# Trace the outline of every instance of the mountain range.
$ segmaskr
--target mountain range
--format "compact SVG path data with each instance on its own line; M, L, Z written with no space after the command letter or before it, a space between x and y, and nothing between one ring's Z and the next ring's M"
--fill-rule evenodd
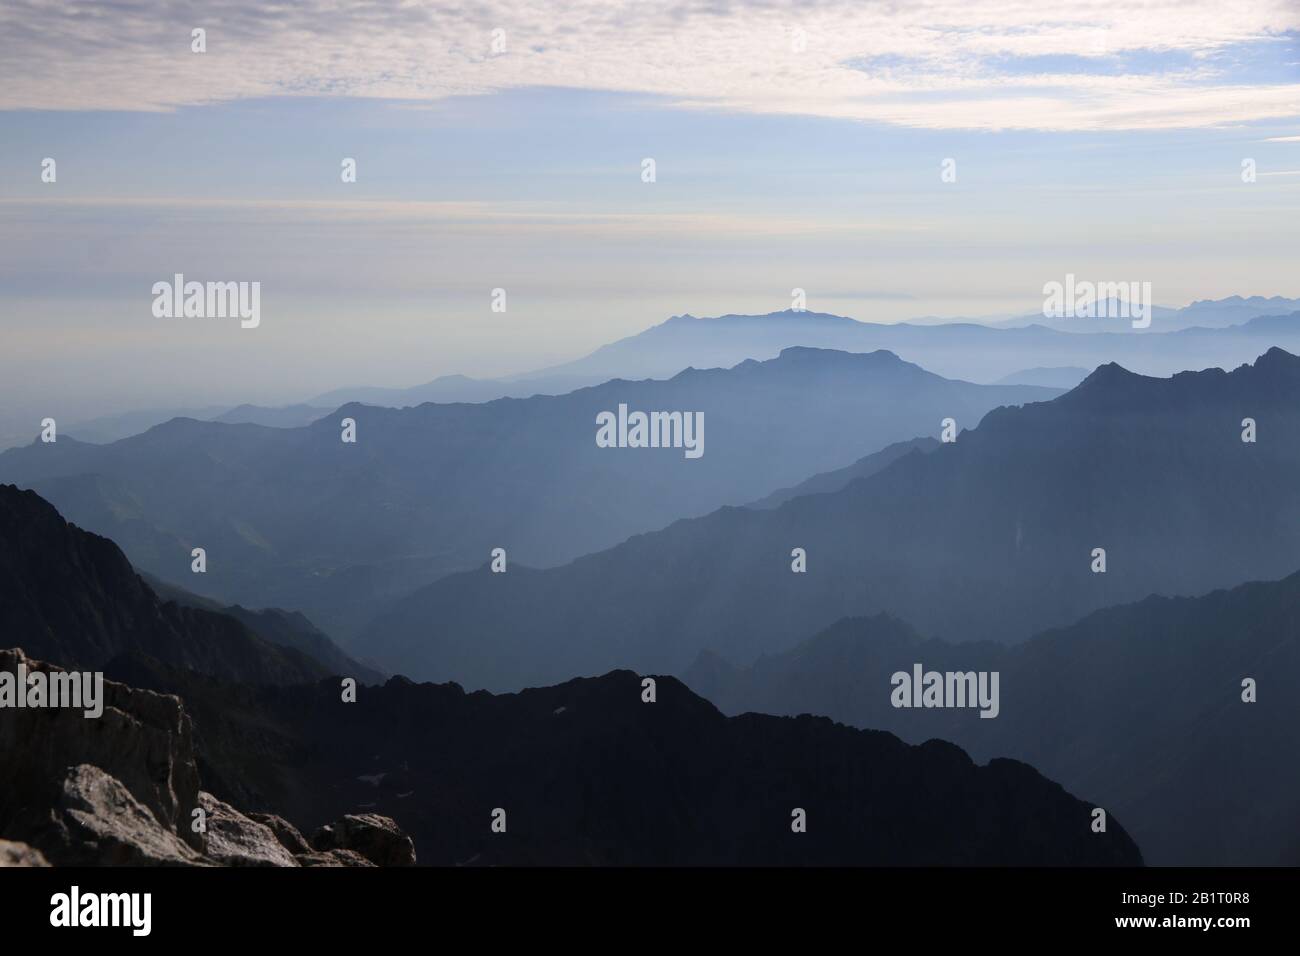
M705 652L684 675L684 682L728 713L823 714L850 725L887 730L915 743L939 736L956 742L981 761L1000 755L1030 762L1074 792L1088 793L1119 813L1152 865L1300 865L1300 743L1294 731L1300 724L1300 572L1276 582L1255 582L1193 598L1150 597L1135 603L1097 611L1078 622L1009 647L989 642L950 643L921 637L910 625L886 615L842 620L797 646L740 668ZM938 672L1000 672L1000 713L985 720L972 710L895 708L891 703L891 676L919 665ZM1255 701L1243 701L1246 679L1255 681Z
M1215 368L1156 380L1106 364L1074 390L1053 400L997 410L929 454L916 449L835 492L797 497L771 509L726 507L554 568L494 574L485 569L448 576L401 600L348 646L392 671L501 690L624 666L679 674L706 648L740 665L786 648L842 617L888 611L913 623L923 633L952 640L1022 641L1041 629L1071 623L1090 611L1156 594L1188 595L1294 572L1300 538L1300 358L1276 348L1230 373ZM1246 417L1256 421L1257 442L1242 441ZM797 573L795 548L806 552L806 572Z
M842 467L891 443L938 432L945 417L972 424L994 407L1051 398L1060 392L1031 386L982 386L940 378L887 352L856 354L796 348L764 362L746 361L730 369L685 370L664 381L615 381L564 395L397 409L352 405L302 428L273 428L178 419L105 447L62 438L0 453L0 478L35 488L81 526L115 538L141 570L223 603L296 608L333 636L354 635L387 603L445 574L485 564L498 547L511 565L551 566L726 504L742 504L820 472ZM700 457L688 457L683 448L606 448L597 446L597 417L625 406L633 411L670 411L703 416ZM190 573L193 548L206 550L206 572ZM355 422L356 443L343 442L342 422Z
M1199 300L1181 309L1154 306L1151 327L1136 331L1128 318L1048 319L1039 314L993 320L930 317L897 324L875 323L827 313L785 311L763 315L677 316L560 366L496 378L444 375L413 387L361 386L337 388L295 404L273 407L251 405L137 410L67 423L64 432L80 441L101 444L125 438L177 417L288 427L304 426L348 403L406 407L432 402L442 404L563 394L612 379L667 378L688 367L729 367L742 361L774 357L785 348L801 346L860 352L887 349L948 377L997 384L1033 384L1070 389L1094 366L1114 360L1144 374L1165 375L1187 368L1234 365L1258 355L1260 334L1273 335L1271 343L1300 351L1300 298L1231 296L1220 300ZM30 441L38 429L23 430L15 421L3 421L0 450ZM1080 341L1077 334L1107 336Z
M513 695L467 694L456 684L415 684L401 676L342 695L340 680L309 668L291 685L237 669L303 659L295 652L271 647L220 613L159 603L111 543L67 524L36 494L0 486L0 554L20 557L0 575L2 622L10 638L55 652L72 667L102 668L108 677L103 718L89 720L68 709L0 709L0 773L16 784L0 793L0 835L7 855L66 864L273 865L432 864L897 865L1139 865L1143 858L1116 816L1102 833L1093 831L1094 808L1016 760L976 765L957 747L937 740L913 747L886 733L851 729L822 718L726 717L671 677L646 678L624 670ZM59 667L16 650L0 650L0 670L50 673ZM201 810L206 830L187 825Z
M1270 332L1284 337L1268 344L1300 347L1300 298L1232 296L1221 300L1200 300L1180 309L1155 306L1150 328L1135 331L1130 319L1046 319L1040 314L988 322L968 318L896 323L876 323L828 313L788 310L761 315L674 316L639 333L602 346L587 355L561 365L497 379L477 379L451 374L410 388L358 387L337 389L310 399L308 404L335 406L351 402L400 406L562 393L615 378L666 378L687 367L729 367L747 359L768 359L793 346L861 352L885 349L948 377L991 383L1035 366L1096 366L1114 360L1147 374L1166 375L1188 368L1238 364L1259 354L1257 317L1276 317ZM1033 382L1071 388L1083 375L1069 383Z

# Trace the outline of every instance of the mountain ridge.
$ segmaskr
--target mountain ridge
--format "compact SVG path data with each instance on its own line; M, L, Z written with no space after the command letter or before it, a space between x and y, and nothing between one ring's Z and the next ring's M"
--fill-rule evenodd
M398 602L351 643L385 665L420 677L446 676L497 689L619 665L679 673L706 646L744 663L843 617L886 610L910 620L925 633L960 639L1021 640L1040 630L1074 621L1090 610L1158 592L1186 595L1288 572L1300 545L1300 506L1291 490L1300 480L1300 359L1278 349L1231 373L1212 370L1166 379L1137 376L1117 367L1101 367L1081 387L1051 401L998 409L929 454L908 455L831 493L794 498L769 511L728 507L648 533L568 564L512 577L469 571L443 579ZM1259 419L1259 442L1240 441L1244 417ZM792 548L806 549L807 573L791 573ZM1107 573L1091 572L1097 546L1107 550ZM589 610L582 619L554 610L580 604ZM457 635L476 633L472 646Z

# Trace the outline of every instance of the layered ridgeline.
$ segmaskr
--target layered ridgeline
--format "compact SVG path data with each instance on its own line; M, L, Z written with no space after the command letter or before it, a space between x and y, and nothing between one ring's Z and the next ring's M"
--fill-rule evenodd
M648 680L625 670L514 695L466 694L458 685L416 685L401 677L347 694L339 677L317 679L305 665L305 684L267 684L265 673L302 656L268 646L225 615L157 601L111 543L68 526L35 494L0 487L0 555L13 555L0 584L1 624L10 638L57 653L76 668L104 670L95 718L76 708L0 707L0 777L15 784L0 790L0 841L19 841L57 864L285 865L408 864L416 858L433 864L637 864L1140 865L1142 856L1117 819L1102 834L1092 830L1094 804L1075 798L1025 764L1000 759L979 767L951 743L911 746L886 733L850 729L823 718L726 717L671 677ZM0 667L12 696L15 675L51 674L59 669L16 650L0 650ZM201 807L208 831L197 835L189 824Z
M347 657L318 632L308 639L309 622L277 612L245 612L245 619L160 598L135 571L114 542L86 532L65 521L51 505L32 492L0 484L0 631L9 645L21 646L31 656L72 668L101 669L120 655L138 654L209 676L251 683L290 683L319 679L339 668L362 679L373 674Z
M65 438L0 454L0 478L35 488L78 524L118 540L137 567L194 591L253 606L272 605L299 608L330 633L343 635L372 615L379 604L446 573L484 564L496 548L505 549L507 564L553 565L728 503L739 505L917 434L937 434L944 417L973 423L993 407L1051 398L1057 391L1027 386L980 386L940 378L885 352L861 355L794 348L767 362L748 361L729 369L687 370L666 381L615 381L562 396L398 409L346 406L305 428L278 429L179 419L108 446L91 446ZM598 415L618 415L622 405L627 413L679 412L676 448L598 447ZM206 573L191 574L193 548L206 551ZM355 423L355 443L343 442L345 418Z
M287 427L305 425L348 403L401 407L427 403L485 402L505 397L527 398L538 394L557 395L613 379L666 378L687 367L728 367L748 358L764 360L787 348L800 346L860 352L887 349L945 376L997 384L1034 384L1071 388L1094 366L1114 360L1142 373L1162 375L1186 368L1234 365L1258 355L1261 335L1293 351L1300 351L1300 299L1231 296L1225 299L1199 301L1180 309L1153 306L1151 326L1136 330L1121 301L1108 299L1108 317L1049 319L1038 313L998 321L927 317L903 323L883 324L823 313L786 311L761 315L677 316L563 365L494 379L478 379L452 374L410 387L354 386L335 389L297 405L146 409L66 423L65 432L81 441L114 442L176 417ZM30 442L37 428L11 419L0 421L0 449ZM1077 377L1067 368L1087 365Z
M611 376L636 377L665 375L688 364L726 366L746 358L764 359L794 345L859 352L886 349L942 375L976 381L994 381L1021 370L1039 367L1082 366L1090 369L1113 360L1146 374L1167 375L1183 369L1235 365L1259 355L1261 338L1300 352L1300 300L1259 299L1206 303L1184 310L1156 309L1149 327L1134 330L1131 318L1074 317L1048 321L1038 314L1012 322L1023 327L1000 327L961 321L934 324L865 322L833 314L787 311L761 315L727 315L714 318L677 315L641 333L609 344L578 360L538 372L512 387L529 382L602 380Z
M929 453L914 452L836 492L798 497L772 510L726 508L551 570L457 574L423 589L383 617L354 645L384 665L417 677L460 680L469 686L507 689L620 666L679 673L707 648L743 666L764 653L780 651L842 617L888 611L913 623L923 633L958 640L1022 641L1037 630L1074 621L1089 611L1155 593L1192 595L1249 580L1281 577L1296 570L1300 536L1300 359L1274 348L1250 366L1150 379L1104 365L1073 391L1052 401L994 411L977 426ZM806 551L806 573L792 572L794 548ZM1244 443L1242 420L1255 420L1257 441Z
M912 747L891 734L848 728L819 717L724 716L672 677L653 678L653 701L644 678L625 670L510 695L466 694L457 684L414 684L402 678L361 690L354 703L341 703L338 683L255 689L222 687L150 664L133 670L125 660L119 678L180 693L203 733L204 786L233 803L281 814L302 828L358 810L392 819L413 838L419 861L437 865L1139 865L1142 857L1116 816L1103 834L1093 830L1095 804L1077 799L1024 763L1001 759L977 766L959 748L939 740Z
M484 401L504 396L525 397L539 393L556 394L615 378L665 378L686 367L728 367L748 358L764 360L787 348L800 346L859 352L888 349L911 361L950 377L991 382L1034 367L1086 366L1087 370L1113 360L1146 374L1166 375L1187 368L1236 365L1261 353L1260 336L1300 352L1300 299L1231 296L1225 299L1199 301L1180 309L1153 306L1150 326L1135 330L1127 308L1118 300L1105 299L1107 316L1049 319L1038 313L989 324L963 319L924 319L901 323L876 323L833 314L790 310L759 315L675 316L644 331L603 346L588 355L562 365L499 379L474 379L452 374L409 388L345 387L311 399L311 405L336 407L347 402L400 406L432 402Z
M683 680L728 713L822 714L851 725L883 729L917 743L935 736L956 741L978 759L1005 756L1028 761L1073 792L1087 794L1121 816L1150 863L1160 865L1298 865L1300 857L1300 736L1300 573L1277 582L1247 584L1195 598L1153 598L1095 613L1068 627L1046 632L1014 648L979 642L956 645L921 637L905 623L886 616L843 620L793 649L739 669L711 654L703 654ZM999 672L998 716L981 719L977 708L895 707L896 673L912 675L917 664L926 672Z

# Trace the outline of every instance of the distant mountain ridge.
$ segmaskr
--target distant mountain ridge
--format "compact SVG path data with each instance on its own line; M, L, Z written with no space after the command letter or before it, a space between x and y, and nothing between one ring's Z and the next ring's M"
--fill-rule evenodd
M1023 644L1009 647L986 642L955 644L922 637L906 624L888 616L842 620L791 649L740 668L705 652L683 676L684 682L728 713L821 713L854 726L887 730L915 743L934 737L954 740L980 760L1001 755L1030 762L1074 792L1086 793L1122 815L1152 865L1300 865L1300 824L1294 812L1300 798L1300 578L1298 573L1276 582L1254 582L1192 598L1155 597L1095 612L1072 625L1042 633ZM971 710L894 708L890 699L892 673L911 670L915 662L937 672L1000 671L1000 713L996 719L981 719ZM1256 701L1242 701L1246 678L1257 681Z
M674 316L639 333L602 346L571 362L497 379L474 379L451 374L411 388L339 388L311 400L311 404L370 403L403 406L425 402L485 401L493 398L562 393L615 378L664 378L688 367L729 367L746 359L764 360L789 347L800 346L862 352L885 348L946 377L993 382L1032 366L1096 365L1116 359L1145 374L1166 375L1187 368L1238 364L1259 354L1257 344L1241 342L1244 328L1232 329L1258 317L1300 313L1300 298L1232 296L1221 300L1198 300L1180 309L1154 306L1152 327L1136 335L1129 319L1047 319L1037 314L987 323L972 319L927 319L919 322L877 323L824 312L787 310L759 315L730 314L701 318L688 313ZM1300 352L1300 317L1272 330L1285 337L1273 343ZM1137 337L1191 330L1198 330L1190 339L1138 342ZM1079 334L1107 334L1108 339L1080 342L1072 337ZM1071 387L1075 382L1032 383Z
M383 604L447 573L485 564L497 547L505 549L510 565L554 565L724 504L742 504L820 472L838 469L887 444L937 432L946 416L972 423L994 407L1054 397L1056 390L984 386L940 378L887 352L855 354L792 347L766 362L745 361L729 369L687 369L666 380L614 381L564 395L396 409L349 405L307 427L282 429L177 419L109 446L85 445L67 437L0 453L0 477L34 487L79 524L118 539L136 566L164 580L186 579L188 589L230 604L295 608L340 640L360 629ZM677 411L704 416L703 457L688 460L681 449L598 448L597 415L623 407L643 411ZM192 548L207 549L207 573L189 575ZM341 442L344 419L356 422L356 443Z
M1089 369L1065 366L1067 367L1026 369L1003 377L995 383L1004 385L1021 384L1035 385L1062 388L1067 390L1075 387L1090 374Z
M939 637L1014 642L1102 607L1157 593L1189 595L1291 572L1300 546L1300 358L1274 349L1230 373L1214 369L1161 379L1140 377L1113 364L1101 366L1079 387L1049 402L999 409L930 454L912 454L835 492L798 497L770 510L725 508L553 569L494 575L482 570L449 576L399 602L352 643L386 666L423 678L456 678L470 686L507 689L616 666L679 673L706 647L740 664L780 650L842 617L888 611ZM1242 420L1257 421L1258 442L1242 442ZM796 547L805 550L807 573L791 573ZM1097 547L1106 550L1106 572L1093 573Z
M358 385L332 389L301 404L272 408L253 406L142 410L69 423L67 433L83 441L108 444L178 416L290 427L305 425L342 405L357 403L396 407L559 395L617 378L666 378L688 367L729 367L746 359L764 360L786 348L800 346L852 351L887 349L947 377L995 384L1022 383L1072 387L1078 380L1013 378L1025 369L1101 364L1112 359L1145 374L1168 375L1186 368L1237 365L1258 355L1259 345L1247 339L1265 333L1290 351L1300 351L1300 299L1231 296L1220 300L1199 300L1179 310L1156 306L1151 329L1133 330L1129 319L1047 319L1038 314L996 320L926 317L903 323L875 323L827 313L788 310L762 315L728 314L710 319L681 314L562 365L496 378L475 378L453 373L410 387ZM0 450L29 441L34 431L0 436ZM1180 338L1140 341L1144 336L1193 333ZM1079 342L1074 336L1084 333L1109 337Z
M141 433L159 424L178 418L218 421L234 424L258 424L270 427L300 427L328 414L336 406L320 407L299 404L275 407L242 404L236 407L214 406L199 408L146 409L60 424L63 436L93 444L106 444ZM0 450L28 443L41 431L33 426L31 433L18 440L13 440L0 444Z
M0 625L7 635L61 654L65 664L37 661L22 649L0 650L0 669L12 674L73 668L105 670L103 718L90 720L69 709L0 708L0 769L14 785L0 793L0 837L44 852L59 865L409 865L417 860L438 865L1142 865L1140 852L1117 819L1101 835L1092 831L1092 807L1020 762L999 759L978 767L957 747L937 740L913 747L888 734L849 729L823 718L725 717L671 676L646 679L626 670L501 697L395 678L343 700L339 685L295 651L267 644L228 616L158 600L111 543L69 525L39 496L0 485ZM207 813L202 833L188 826L199 806Z

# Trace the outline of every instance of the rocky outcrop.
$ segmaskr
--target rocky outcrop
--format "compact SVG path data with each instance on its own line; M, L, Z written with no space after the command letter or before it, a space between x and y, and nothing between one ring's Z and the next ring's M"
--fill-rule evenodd
M48 867L49 863L40 851L24 843L0 839L0 868L7 867Z
M244 866L298 866L293 855L280 841L271 828L248 817L206 792L200 792L200 804L205 813L206 839L206 853L212 859L222 864Z
M319 851L347 850L355 852L377 866L413 866L417 862L413 841L401 831L393 819L377 814L346 814L339 822L321 827L313 836L312 844Z
M68 768L87 763L115 781L122 792L112 799L128 795L157 822L195 850L202 850L201 839L190 833L189 822L198 803L199 779L194 755L192 723L179 698L106 680L103 684L103 713L90 719L79 708L6 708L0 712L0 778L6 781L4 798L0 799L0 833L7 829L6 810L13 815L35 807L51 807L68 798L79 808L89 792L87 781L78 781L72 789L80 797L69 797ZM0 650L0 672L63 672L63 668L28 658L21 649Z
M283 847L295 856L313 853L313 849L299 830L286 820L275 814L253 812L248 814L249 818L267 827Z
M36 707L0 709L0 835L0 865L113 866L358 866L414 864L413 845L391 819L371 814L349 817L321 829L330 836L311 845L290 822L269 814L250 816L200 789L192 723L179 697L104 680L100 717L86 717L83 709ZM28 657L21 649L0 650L0 672L55 674L64 669Z
M104 771L88 763L68 769L57 803L29 834L50 860L59 865L95 866L102 865L159 866L172 865L203 865L209 862L202 853L188 845L175 830L165 825L118 780Z

